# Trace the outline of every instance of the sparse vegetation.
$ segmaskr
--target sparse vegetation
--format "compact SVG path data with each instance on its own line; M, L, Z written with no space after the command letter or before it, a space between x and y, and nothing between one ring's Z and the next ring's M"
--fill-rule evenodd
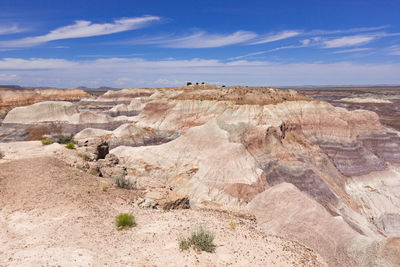
M222 87L227 87L224 85L222 85Z
M41 141L42 145L49 145L54 143L54 140L50 139L45 138L47 139L42 139Z
M102 187L102 191L105 192L106 192L108 188L107 185L103 184Z
M91 158L89 154L87 153L78 153L79 158L80 157L85 161L91 161Z
M60 136L59 134L56 142L60 144L67 144L73 142L73 139L74 135L72 134L68 135L64 135L60 134Z
M83 168L83 166L81 164L77 163L76 166L76 168L82 170Z
M75 148L75 144L72 142L70 142L66 144L66 148L69 149L74 149Z
M89 174L93 175L94 176L99 176L100 174L97 168L92 168L89 170Z
M196 85L199 85L198 81L197 83L196 81Z
M115 185L121 188L130 189L136 189L136 183L132 183L129 179L126 179L126 175L125 174L121 174L114 177L114 181Z
M135 218L131 214L125 213L120 213L116 218L116 223L115 221L118 230L121 230L132 227L132 226L136 226Z
M214 238L214 234L209 230L204 227L204 226L201 225L191 232L190 236L186 237L182 237L182 236L178 238L179 248L182 250L186 250L192 247L196 250L200 251L213 252L215 251L215 246L213 243Z
M4 156L1 150L0 152L0 158L1 160Z
M192 85L192 82L187 82L186 86L187 85L188 86Z
M206 82L201 82L202 85L206 84L204 83Z

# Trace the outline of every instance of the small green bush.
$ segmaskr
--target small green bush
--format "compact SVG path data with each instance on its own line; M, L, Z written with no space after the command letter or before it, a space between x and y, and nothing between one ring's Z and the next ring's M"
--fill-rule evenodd
M61 135L63 134L58 135L57 142L57 143L62 144L67 144L73 142L73 137L75 136L71 133L70 135Z
M70 142L66 144L66 148L69 149L74 149L75 148L75 144L72 142Z
M182 250L186 250L192 247L196 250L201 251L211 252L215 252L215 246L213 243L214 238L214 234L209 230L204 227L204 226L201 225L191 232L190 236L186 237L180 237L178 238L179 248Z
M187 86L189 86L193 84L191 82L187 82Z
M130 189L136 189L136 185L137 184L133 183L127 179L126 180L125 174L121 174L114 177L114 181L115 185L121 188Z
M201 82L202 85L206 84L204 83L206 82Z
M136 226L135 218L131 214L125 213L121 213L116 217L116 221L115 222L118 230L120 230L132 227L132 226Z
M41 141L42 145L49 145L54 143L55 142L51 139L42 139Z

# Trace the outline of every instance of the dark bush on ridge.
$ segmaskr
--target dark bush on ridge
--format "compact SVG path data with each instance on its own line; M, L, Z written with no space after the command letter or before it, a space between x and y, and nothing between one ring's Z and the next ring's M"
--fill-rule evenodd
M60 144L67 144L74 141L73 140L74 135L72 133L69 135L61 135L63 134L58 135L57 141L56 142Z

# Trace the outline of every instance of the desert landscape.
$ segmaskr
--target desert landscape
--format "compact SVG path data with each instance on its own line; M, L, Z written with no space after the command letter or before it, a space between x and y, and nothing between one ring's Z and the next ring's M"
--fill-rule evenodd
M245 266L264 267L400 267L400 1L356 0L206 1L89 1L74 0L60 1L0 0L0 267L82 266L195 267Z
M400 136L397 122L400 102L400 92L396 89L350 89L361 93L349 92L349 88L278 89L263 87L224 87L206 84L160 88L130 88L108 91L102 94L76 89L63 90L51 89L0 89L0 98L3 114L0 130L0 200L1 206L0 265L123 266L241 266L250 264L260 266L400 266ZM200 224L214 233L215 251L211 253L180 249L179 238ZM119 232L114 222L117 215L125 212L134 215L137 226Z

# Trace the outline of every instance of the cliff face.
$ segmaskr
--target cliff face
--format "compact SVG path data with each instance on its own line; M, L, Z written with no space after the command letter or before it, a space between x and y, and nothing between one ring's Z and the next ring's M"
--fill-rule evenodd
M0 89L0 118L4 117L6 113L10 110L15 107L28 105L43 101L49 100L68 101L76 101L88 96L87 93L80 89L38 89L33 90L29 89L14 90L10 89Z
M107 130L85 129L75 136L80 143L92 139L101 138L110 144L112 152L127 169L128 177L143 187L156 181L160 188L170 188L178 193L188 195L193 204L215 203L228 208L245 208L255 214L266 233L282 235L298 241L315 250L332 266L397 265L400 251L398 239L400 235L400 136L398 131L384 127L375 113L363 110L349 111L318 100L313 100L290 90L278 90L266 88L233 87L229 88L204 85L162 89L127 89L109 92L95 100L79 102L79 106L67 104L68 110L73 109L73 115L66 118L55 112L50 117L49 104L43 104L39 110L46 110L39 116L35 106L28 107L43 123L59 123L62 117L66 125L79 125L75 130L81 129L96 117L100 123L107 124ZM31 125L38 118L28 119L23 114L28 113L20 108L9 113L4 122ZM124 122L112 126L111 122Z

